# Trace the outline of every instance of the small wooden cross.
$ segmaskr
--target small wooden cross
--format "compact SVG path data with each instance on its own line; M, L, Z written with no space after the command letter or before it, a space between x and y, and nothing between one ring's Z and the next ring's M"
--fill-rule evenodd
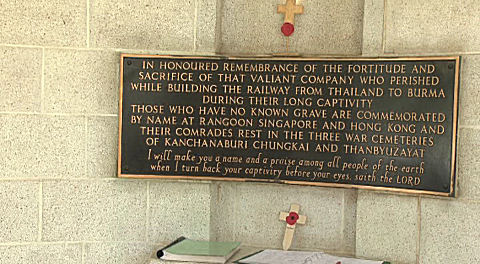
M304 9L303 5L296 5L296 1L294 0L287 0L287 3L284 5L278 5L277 8L277 13L284 13L285 15L284 22L294 24L294 18L295 14L303 14L304 10Z
M288 250L291 245L292 242L295 229L297 223L300 224L305 224L306 222L307 217L303 215L299 215L298 213L300 208L300 205L296 204L292 204L289 212L280 212L280 214L279 219L287 222L284 238L283 243L283 250Z

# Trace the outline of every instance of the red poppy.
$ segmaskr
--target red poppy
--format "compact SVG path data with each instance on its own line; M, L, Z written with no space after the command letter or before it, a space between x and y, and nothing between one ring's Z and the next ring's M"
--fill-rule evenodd
M293 225L296 224L297 220L299 219L299 215L295 212L290 212L288 216L286 217L286 221L289 225Z
M294 25L290 23L287 22L283 24L281 28L281 32L286 36L288 37L289 36L292 34L293 34L294 30Z

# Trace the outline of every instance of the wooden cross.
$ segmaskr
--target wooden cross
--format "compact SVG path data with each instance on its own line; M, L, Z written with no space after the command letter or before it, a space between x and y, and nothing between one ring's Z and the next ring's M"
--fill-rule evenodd
M284 22L294 24L294 18L295 14L303 14L304 10L304 9L303 5L296 5L296 1L294 0L287 0L287 3L284 5L278 5L277 8L277 13L284 13L285 15Z
M280 220L288 222L287 223L283 242L283 250L288 250L291 245L292 242L295 229L297 223L300 224L305 224L306 222L307 217L303 215L299 215L298 213L300 208L300 205L296 204L292 204L289 212L281 212L279 218Z

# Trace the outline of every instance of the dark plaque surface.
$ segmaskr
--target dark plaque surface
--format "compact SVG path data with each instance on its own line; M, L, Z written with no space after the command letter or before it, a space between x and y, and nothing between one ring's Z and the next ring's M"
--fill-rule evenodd
M120 117L118 177L177 178L246 181L259 181L339 187L351 187L450 196L454 196L459 64L459 57L424 57L371 59L367 58L254 58L181 57L137 55L123 55L121 60Z

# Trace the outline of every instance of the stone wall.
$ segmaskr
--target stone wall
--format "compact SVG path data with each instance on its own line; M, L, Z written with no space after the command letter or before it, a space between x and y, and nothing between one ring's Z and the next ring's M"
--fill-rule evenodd
M480 185L478 164L480 130L478 117L480 93L480 32L479 23L480 1L449 1L427 0L423 1L405 0L398 1L390 0L383 1L365 0L365 11L363 33L363 53L370 56L438 55L462 55L460 80L459 117L459 130L457 154L457 198L436 198L421 196L403 196L363 191L358 191L357 208L356 251L357 256L384 258L400 263L475 263L480 261L480 230L476 227L477 217L480 213Z
M296 17L296 31L290 43L293 51L314 56L357 56L462 55L458 160L458 197L448 199L333 188L305 187L270 184L116 179L119 53L178 54L263 54L283 51L284 41L279 29L284 19L275 13L275 6L284 1L222 0L105 1L97 0L33 1L3 1L0 5L0 167L0 257L1 263L81 264L102 263L141 264L159 243L184 235L196 239L239 240L247 244L266 247L281 247L285 223L276 220L280 211L288 210L291 202L302 204L301 212L309 216L308 224L297 229L292 248L321 250L370 258L382 258L398 263L444 263L480 261L480 231L477 227L480 204L479 156L480 152L479 90L480 76L480 1L353 0L303 1L306 14Z

